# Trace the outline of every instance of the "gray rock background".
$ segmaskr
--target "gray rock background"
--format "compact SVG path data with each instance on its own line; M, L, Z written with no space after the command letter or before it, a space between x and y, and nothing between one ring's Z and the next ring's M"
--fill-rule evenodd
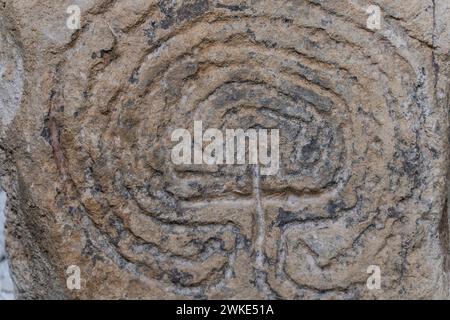
M10 273L6 252L5 243L5 229L4 231L5 223L5 214L4 210L6 202L6 196L5 192L1 191L0 194L0 300L9 300L14 299L14 291L12 279Z
M4 133L4 131L13 119L19 107L21 99L21 94L23 87L21 75L23 68L21 57L18 51L12 35L6 31L5 22L0 14L0 138ZM6 251L6 236L5 232L6 216L6 193L0 189L0 300L9 300L14 298L14 288L8 262L8 257ZM4 150L0 149L0 162L4 163ZM4 173L0 171L0 181L4 181Z

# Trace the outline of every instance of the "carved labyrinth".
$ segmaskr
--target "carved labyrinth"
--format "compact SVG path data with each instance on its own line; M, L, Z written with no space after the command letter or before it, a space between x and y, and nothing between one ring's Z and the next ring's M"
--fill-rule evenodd
M388 215L399 201L406 201L416 195L419 155L422 145L419 133L423 115L429 107L424 92L429 77L412 54L405 54L390 34L375 33L365 28L365 11L352 19L319 1L251 1L240 3L195 0L191 1L135 1L134 5L109 0L99 9L88 12L82 28L62 53L63 58L54 72L54 88L49 101L49 120L59 131L51 140L61 177L70 182L71 207L80 198L77 207L90 221L84 235L94 247L106 238L108 254L117 264L143 281L156 281L165 285L170 292L188 297L212 297L219 292L225 296L238 297L240 290L251 297L295 298L315 295L353 295L366 284L365 261L371 261L383 248L366 248L376 237L389 237ZM281 167L277 175L260 177L252 166L175 166L170 159L172 130L191 127L201 119L205 128L280 128ZM383 230L375 227L375 220L387 225Z

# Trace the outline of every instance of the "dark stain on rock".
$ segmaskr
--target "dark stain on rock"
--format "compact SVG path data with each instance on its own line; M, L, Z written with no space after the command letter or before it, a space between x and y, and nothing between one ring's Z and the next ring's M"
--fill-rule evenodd
M51 133L49 128L47 124L46 125L47 120L46 119L44 127L41 132L41 137L42 137L46 140L49 145L51 145Z
M152 44L154 40L155 36L155 32L157 27L157 25L156 21L152 21L148 27L149 28L144 29L144 34L147 38L148 40L148 44Z
M312 163L310 162L315 162L319 159L320 159L321 152L321 148L316 137L313 137L306 145L302 147L302 161L305 162Z
M168 274L168 276L170 280L173 284L179 284L183 286L187 286L192 281L193 277L192 275L186 272L179 271L178 269L172 269Z
M199 0L195 1L191 4L187 4L183 6L178 10L177 15L180 20L183 21L187 20L192 19L201 15L206 12L209 8L209 2L206 0Z
M85 256L92 256L94 252L93 247L92 241L88 238L86 236L86 242L85 246L82 251L82 255Z
M327 205L327 211L331 217L335 217L337 212L345 208L345 203L341 200L337 200L339 201L329 201Z
M230 11L236 12L241 11L247 10L248 8L248 6L240 4L238 5L230 5L220 4L220 3L216 5L217 8L221 8L226 9Z
M280 228L290 223L297 221L297 216L293 212L287 211L282 208L279 208L278 213L278 215L276 219L276 226L280 227Z
M139 75L139 69L137 68L133 70L132 74L129 79L129 82L133 84L135 84L139 83L138 77Z
M209 8L209 0L196 0L192 2L187 3L180 7L179 9L175 10L174 5L168 1L160 1L159 3L160 11L165 15L165 19L161 21L160 26L161 28L166 29L170 28L174 23L178 23L193 19L205 13Z
M403 166L405 173L410 176L416 175L419 171L420 153L417 146L412 146L414 147L410 147L405 150L401 151L401 153L404 159Z
M124 108L130 109L135 107L136 105L134 100L132 99L130 99L124 104Z
M388 217L391 218L395 218L395 219L400 217L401 213L393 207L392 207L388 209Z

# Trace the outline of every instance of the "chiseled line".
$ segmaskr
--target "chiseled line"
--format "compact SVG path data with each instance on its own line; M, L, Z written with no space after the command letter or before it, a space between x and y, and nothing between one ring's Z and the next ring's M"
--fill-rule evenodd
M260 169L259 164L254 166L254 184L253 184L256 203L256 212L255 216L256 227L255 254L256 254L255 261L255 272L256 270L255 279L257 286L267 298L271 299L275 299L275 295L270 287L267 282L267 272L265 264L265 256L264 247L266 235L265 233L266 223L265 213L262 205L261 192L261 188Z
M255 245L256 259L256 268L260 271L264 271L264 266L265 260L264 253L265 231L266 224L265 221L265 214L262 206L261 195L261 190L260 169L259 165L254 165L254 191L256 203L256 228L257 228Z

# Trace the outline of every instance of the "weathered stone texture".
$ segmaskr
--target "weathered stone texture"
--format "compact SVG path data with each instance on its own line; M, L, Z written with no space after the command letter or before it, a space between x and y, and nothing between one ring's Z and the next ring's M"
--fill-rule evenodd
M8 195L8 245L11 265L20 298L276 298L299 299L449 298L449 248L447 203L450 4L448 0L382 0L374 1L310 0L204 1L99 0L95 1L0 0L1 69L0 182ZM174 166L170 160L170 134L176 128L191 128L195 120L202 120L206 128L280 128L281 169L276 176L258 177L251 166ZM66 267L78 264L82 272L82 291L69 291L66 287ZM75 3L82 8L82 29L73 31L66 27L66 7ZM383 18L381 30L368 30L366 9L372 4L380 6ZM382 290L367 290L367 269L371 265L381 266Z
M6 252L5 243L4 232L3 232L5 225L5 218L4 211L6 200L6 195L4 192L0 192L0 300L5 300L14 299L14 286L9 269L8 261Z

